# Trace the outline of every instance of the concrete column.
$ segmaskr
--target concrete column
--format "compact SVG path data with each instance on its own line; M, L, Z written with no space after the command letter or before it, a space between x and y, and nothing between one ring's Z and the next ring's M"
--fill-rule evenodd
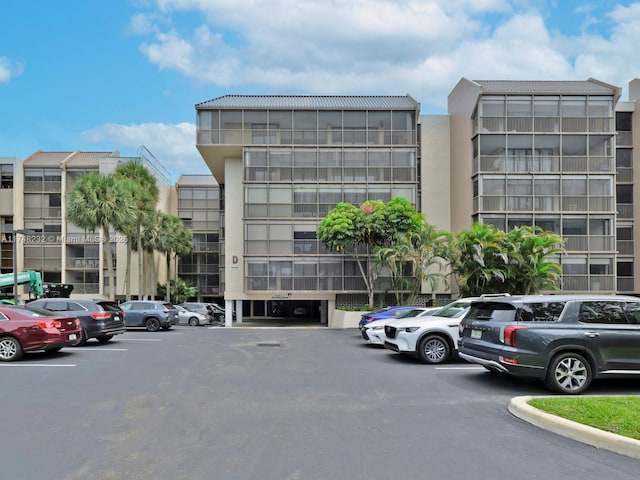
M243 314L243 301L241 300L236 300L236 321L238 324L242 324Z
M225 298L225 327L232 327L233 317L233 300L226 300Z

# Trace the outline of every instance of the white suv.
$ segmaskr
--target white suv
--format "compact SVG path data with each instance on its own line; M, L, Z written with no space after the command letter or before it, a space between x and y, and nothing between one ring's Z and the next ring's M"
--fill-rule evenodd
M469 310L471 302L475 300L480 300L480 297L470 297L457 300L447 305L434 314L426 316L393 320L387 323L384 328L385 338L385 348L401 353L416 355L423 363L436 364L445 362L457 351L458 333L458 326L460 321Z

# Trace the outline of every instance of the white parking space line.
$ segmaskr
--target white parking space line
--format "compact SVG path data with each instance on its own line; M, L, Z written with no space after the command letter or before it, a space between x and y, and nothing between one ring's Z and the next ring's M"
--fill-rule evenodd
M449 367L435 367L436 370L480 370L485 368L481 366L451 366Z
M134 338L120 338L116 340L119 341L142 341L155 342L159 342L163 340L159 339L154 339Z
M63 350L68 351L86 351L90 352L99 351L128 351L128 349L126 348L94 348L88 347L90 348L84 347L68 347Z
M4 364L0 365L2 367L75 367L78 365L74 364L47 364L25 363L18 363L16 364Z

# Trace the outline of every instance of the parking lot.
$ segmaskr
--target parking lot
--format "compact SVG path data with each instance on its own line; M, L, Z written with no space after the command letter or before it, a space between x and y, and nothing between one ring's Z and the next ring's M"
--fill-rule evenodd
M107 344L89 342L85 347L67 348L56 355L31 354L23 361L1 365L4 442L0 455L4 478L77 480L94 479L365 479L414 478L573 479L637 479L638 461L584 445L536 428L507 413L508 399L518 395L546 395L550 392L537 382L516 380L488 373L480 367L458 361L439 366L424 365L411 358L365 345L358 331L321 328L217 328L181 326L163 332L129 331ZM595 381L589 394L640 394L640 381Z

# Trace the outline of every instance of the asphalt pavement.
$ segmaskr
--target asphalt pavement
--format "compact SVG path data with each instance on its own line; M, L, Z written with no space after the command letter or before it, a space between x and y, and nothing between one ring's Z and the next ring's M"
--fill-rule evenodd
M447 478L471 480L638 479L639 460L592 446L538 427L510 413L511 399L549 394L541 383L488 374L483 368L458 361L439 366L424 365L410 357L365 345L358 331L306 326L287 328L235 328L179 326L164 332L128 331L107 344L93 342L52 355L35 354L20 362L0 365L4 434L0 457L3 478L22 479L50 478L58 480L237 480L432 479ZM593 382L591 394L640 395L640 382Z

